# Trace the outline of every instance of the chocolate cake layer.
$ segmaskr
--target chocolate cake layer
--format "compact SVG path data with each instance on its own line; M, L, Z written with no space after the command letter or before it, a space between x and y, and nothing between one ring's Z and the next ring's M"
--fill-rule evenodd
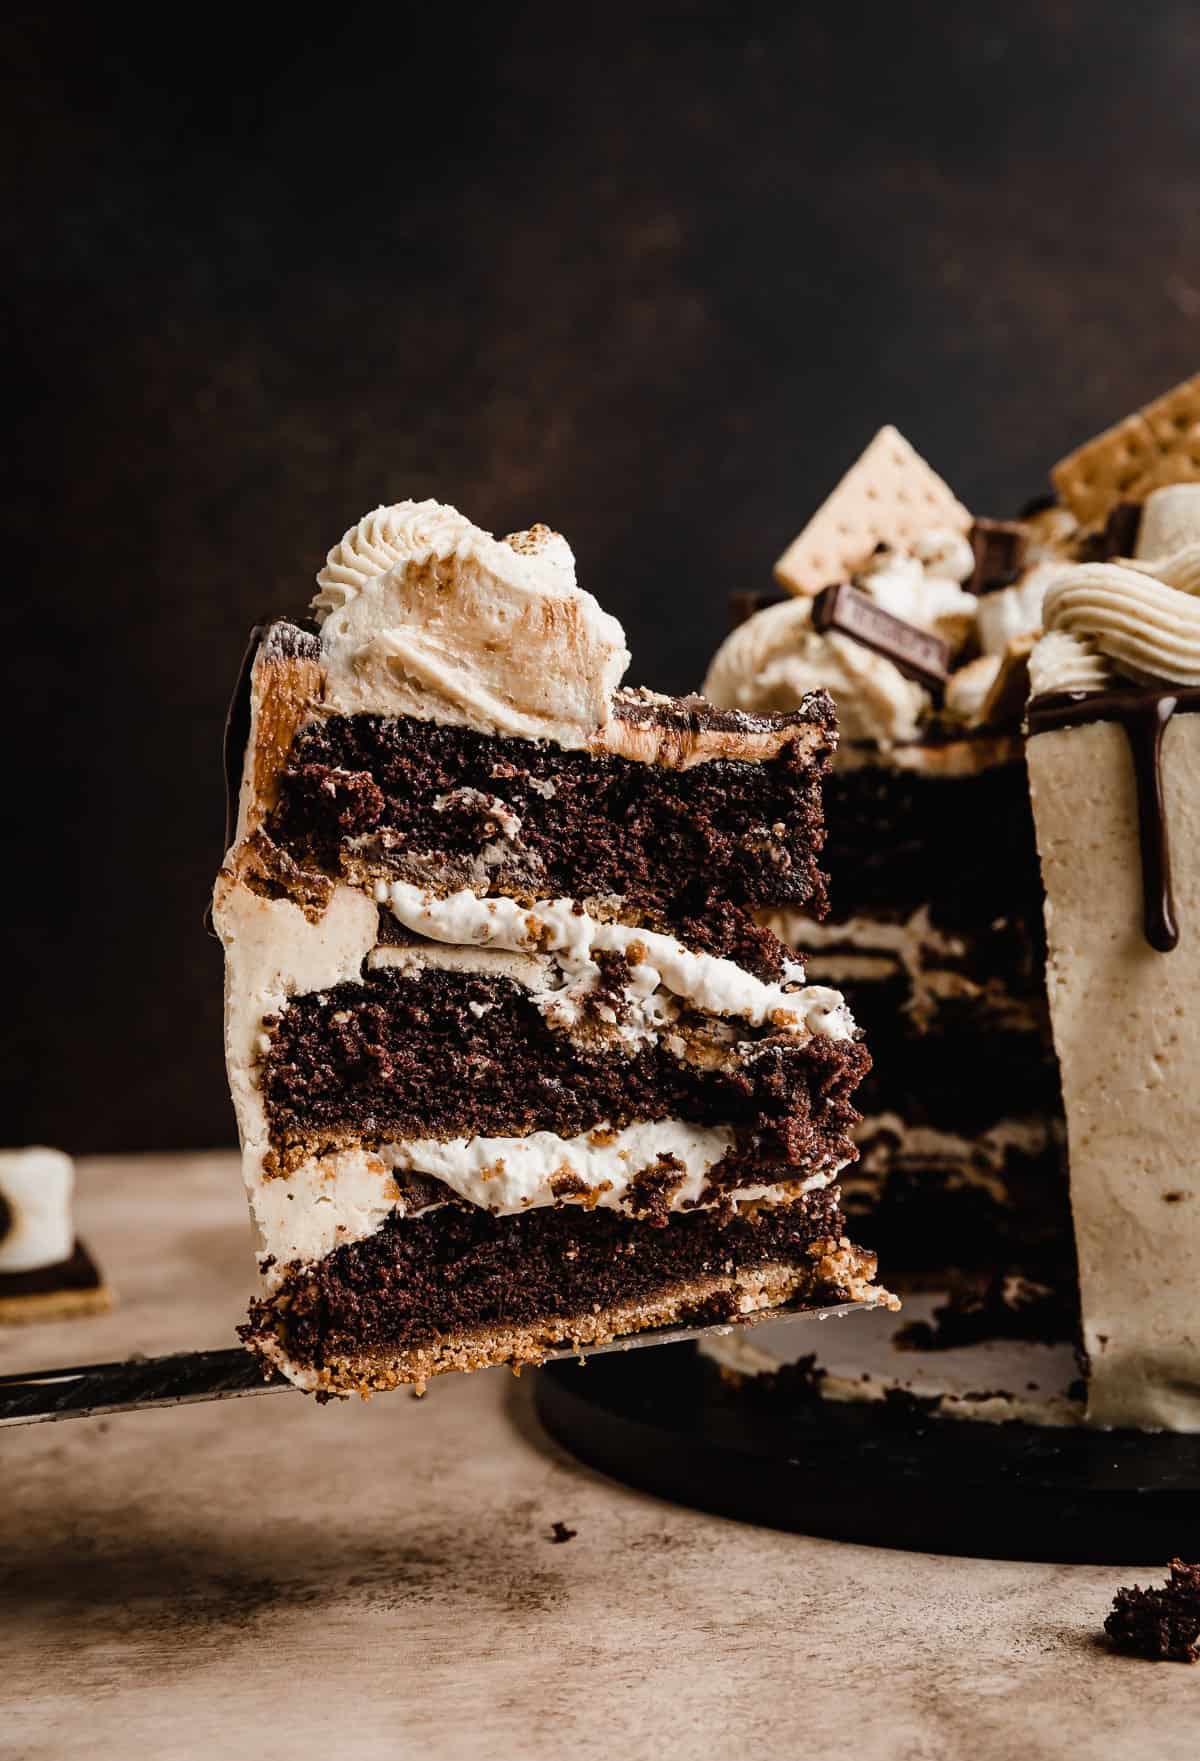
M813 929L797 919L786 924L808 963L810 979L839 987L872 1048L874 1062L855 1100L864 1118L856 1133L862 1159L848 1172L844 1202L856 1232L896 1270L923 1275L941 1266L1054 1268L1071 1262L1071 1226L1063 1162L1062 1103L1045 996L1042 895L1024 762L1011 761L962 776L929 775L878 764L838 771L825 786L830 833L826 853L838 920Z
M535 741L489 738L470 729L402 718L331 716L301 731L278 781L278 801L266 827L270 837L302 865L357 879L363 872L416 881L541 897L614 895L665 922L704 918L714 905L791 904L822 916L827 902L818 856L823 840L819 786L833 745L831 707L818 695L795 725L825 734L816 754L794 743L758 763L718 757L682 769L551 747ZM640 705L666 731L674 706Z
M1001 1133L930 1143L895 1114L865 1120L856 1134L861 1158L843 1178L842 1203L856 1238L887 1257L888 1264L910 1276L944 1275L948 1268L994 1271L998 1268L1019 1268L1029 1274L1057 1279L1063 1267L1073 1266L1071 1222L1061 1139L1055 1134L1042 1145L1006 1139Z
M1040 974L1044 960L1041 885L1025 765L1016 760L960 776L928 775L878 764L837 770L824 786L828 833L825 860L839 919L879 909L903 914L928 905L933 923L950 930L981 931L998 918L1021 924L1036 954L1035 971Z
M264 1023L271 1044L261 1060L261 1086L274 1147L284 1163L346 1143L414 1138L519 1135L541 1129L572 1137L604 1122L614 1126L672 1118L751 1131L760 1162L826 1169L851 1157L850 1131L857 1116L849 1099L870 1059L858 1041L773 1034L755 1042L753 1055L724 1069L683 1061L658 1038L633 1053L585 1047L548 1025L523 989L509 979L431 970L413 977L385 969L298 999Z
M1002 1120L1035 1116L1060 1120L1061 1102L1046 1005L1041 893L1024 765L1012 763L965 778L931 778L874 766L837 773L826 785L830 819L829 863L838 902L838 922L825 925L807 943L802 923L795 934L815 980L839 986L874 1051L874 1063L857 1100L864 1115L895 1112L915 1124L967 1135L985 1132Z
M872 1048L873 1064L855 1101L864 1116L898 1109L913 1123L972 1136L988 1131L1001 1120L1035 1113L1058 1118L1061 1108L1058 1076L1041 1009L1031 1021L1032 1000L1017 1014L1012 998L970 994L939 998L932 1020L918 1021L911 1010L913 982L906 972L876 981L836 973L836 955L821 953L822 981L838 985Z
M300 1269L271 1298L254 1303L245 1335L251 1343L282 1333L290 1357L318 1368L329 1354L416 1347L443 1335L571 1317L643 1299L663 1290L768 1265L812 1266L814 1243L840 1241L843 1227L834 1196L818 1191L792 1204L736 1214L708 1211L673 1216L664 1227L651 1229L608 1212L581 1213L565 1207L498 1219L475 1207L449 1205L415 1218L390 1222L367 1239L336 1250L313 1266ZM737 1308L728 1296L709 1296L689 1319L709 1321L736 1318ZM811 1292L813 1301L840 1302L844 1293L836 1285Z

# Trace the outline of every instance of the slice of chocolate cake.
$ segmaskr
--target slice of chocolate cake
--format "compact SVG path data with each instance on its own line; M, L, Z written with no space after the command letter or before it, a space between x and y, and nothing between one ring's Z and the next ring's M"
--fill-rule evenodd
M831 701L815 692L787 716L750 715L618 688L628 657L620 627L577 585L566 541L541 527L499 542L434 502L380 509L347 533L320 575L314 628L281 622L256 633L228 733L235 817L213 911L227 957L227 1056L264 1283L245 1332L249 1345L303 1387L321 1391L384 1388L452 1369L540 1360L549 1350L672 1323L747 1319L775 1307L879 1300L872 1259L847 1241L838 1207L837 1174L854 1155L852 1093L870 1062L840 994L817 984L756 915L769 908L825 910L820 783L837 740Z
M889 1274L941 1286L948 1270L991 1272L1010 1268L1071 1286L1072 1258L1059 1093L1046 1007L1040 882L1020 727L1024 698L1023 660L1039 625L1041 600L1075 524L1055 508L1021 522L975 520L894 430L884 430L776 567L794 597L760 610L733 631L712 662L704 689L716 703L751 712L792 710L813 688L826 687L837 701L842 737L825 793L833 915L822 924L790 906L763 919L803 956L808 973L844 990L876 1061L860 1092L859 1160L846 1176L843 1199L855 1230L883 1255Z

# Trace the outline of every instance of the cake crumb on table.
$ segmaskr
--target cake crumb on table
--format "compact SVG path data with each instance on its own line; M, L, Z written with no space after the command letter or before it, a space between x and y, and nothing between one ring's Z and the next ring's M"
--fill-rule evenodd
M1190 1663L1200 1661L1200 1566L1175 1559L1170 1562L1170 1581L1161 1588L1121 1588L1115 1595L1112 1611L1104 1622L1105 1633L1119 1651L1153 1660L1170 1660Z

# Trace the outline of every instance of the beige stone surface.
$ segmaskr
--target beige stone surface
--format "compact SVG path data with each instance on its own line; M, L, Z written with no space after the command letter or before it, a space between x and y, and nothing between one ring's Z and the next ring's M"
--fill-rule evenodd
M816 1542L677 1509L603 1480L545 1443L531 1414L531 1381L494 1372L436 1383L422 1402L402 1394L326 1409L292 1392L160 1412L1 1432L0 1755L7 1761L316 1757L611 1761L611 1757L852 1756L865 1761L1009 1761L1014 1756L1192 1761L1200 1727L1200 1670L1113 1658L1095 1639L1113 1589L1134 1572L934 1558ZM248 1236L234 1157L95 1162L81 1169L82 1220L125 1300L113 1316L0 1333L0 1371L229 1341L251 1275ZM555 1518L578 1530L565 1546L549 1540Z

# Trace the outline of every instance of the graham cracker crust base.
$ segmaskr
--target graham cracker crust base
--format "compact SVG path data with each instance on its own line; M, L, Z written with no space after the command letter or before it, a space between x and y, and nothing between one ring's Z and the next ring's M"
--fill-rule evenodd
M0 1325L19 1325L90 1316L108 1312L114 1306L115 1294L109 1286L102 1284L90 1289L61 1289L0 1298Z
M678 1282L641 1301L614 1304L587 1314L545 1317L538 1322L461 1331L403 1350L376 1348L350 1354L330 1354L320 1368L295 1361L288 1354L285 1325L274 1334L252 1340L250 1348L304 1390L329 1395L370 1394L408 1385L420 1392L433 1376L506 1365L518 1374L525 1366L539 1367L555 1349L593 1347L655 1328L707 1322L695 1312L710 1303L722 1303L719 1324L749 1325L802 1298L815 1307L845 1303L872 1303L899 1309L898 1299L874 1283L875 1257L844 1239L813 1243L811 1266L776 1264Z

